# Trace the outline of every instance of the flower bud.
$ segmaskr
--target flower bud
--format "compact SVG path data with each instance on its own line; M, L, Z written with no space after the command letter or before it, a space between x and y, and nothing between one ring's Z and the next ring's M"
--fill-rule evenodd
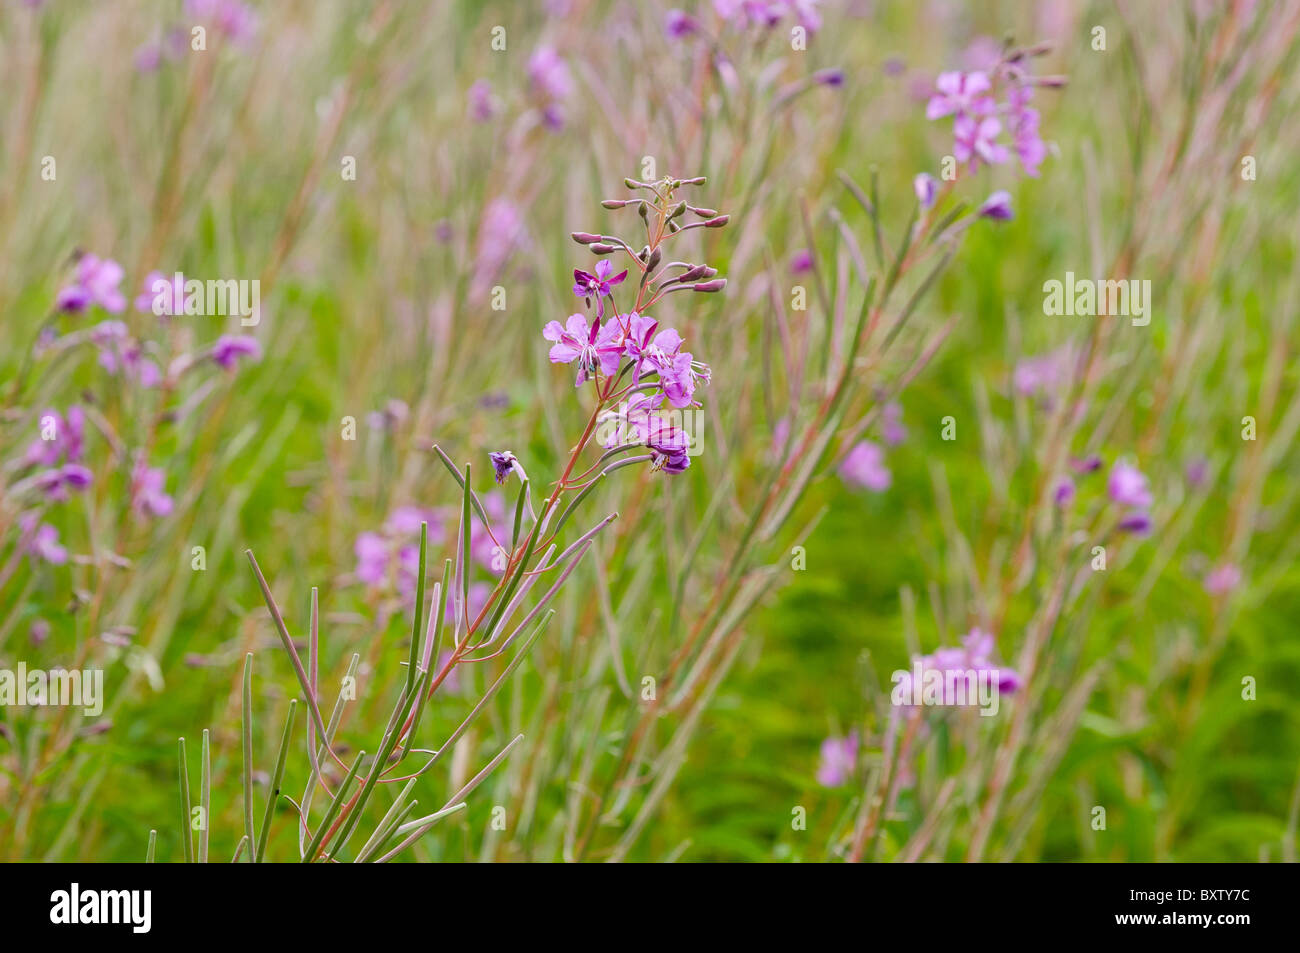
M724 278L719 278L708 281L694 284L691 288L697 292L711 293L721 291L726 285L728 281Z

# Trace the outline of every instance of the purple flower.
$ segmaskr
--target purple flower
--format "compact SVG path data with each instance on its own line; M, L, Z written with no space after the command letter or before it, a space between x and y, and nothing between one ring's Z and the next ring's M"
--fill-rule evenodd
M842 87L845 81L845 74L843 70L838 68L830 68L819 70L812 75L812 81L818 85L834 88L838 88Z
M1000 190L991 194L976 212L981 217L992 219L998 221L1007 221L1013 218L1010 195L1005 191Z
M882 409L882 418L881 435L885 444L891 447L899 445L906 439L907 429L902 423L902 407L896 402L891 402Z
M649 364L648 371L659 373L662 379L665 373L671 374L674 360L680 351L682 340L678 332L670 328L660 329L657 321L634 312L626 315L626 334L624 338L624 354L635 362L634 373L634 383L639 381L643 373L648 372L644 365Z
M1229 563L1224 563L1207 574L1204 580L1204 587L1207 593L1214 596L1220 596L1225 595L1239 585L1242 579L1242 572L1236 565Z
M1015 151L1026 174L1033 177L1039 176L1039 167L1047 154L1047 149L1038 133L1039 117L1037 110L1026 108L1014 115L1012 122L1012 135Z
M1102 465L1102 460L1098 455L1092 454L1085 458L1071 458L1070 465L1075 473L1082 475L1094 472L1100 469Z
M488 81L480 79L473 83L468 91L469 109L471 117L478 122L484 122L493 118L499 110L499 104Z
M965 73L953 71L939 74L935 84L937 92L927 103L926 117L931 120L950 115L969 118L973 116L986 115L994 110L993 98L985 95L991 88L991 83L987 73L980 71Z
M227 370L234 369L242 358L247 358L255 361L261 358L261 349L256 339L250 336L242 335L222 335L216 342L213 347L211 356L215 363Z
M666 367L659 367L659 378L665 396L674 407L681 409L699 405L692 399L697 381L709 379L709 370L707 366L693 360L693 355L689 352L680 352L673 356L671 363Z
M501 451L499 452L490 452L489 456L494 468L495 479L498 484L504 484L511 473L515 471L516 457L511 451Z
M1191 460L1186 464L1185 475L1187 482L1194 487L1199 487L1203 485L1208 475L1209 463L1204 457L1198 457Z
M56 299L56 307L60 310L72 313L84 311L88 306L97 305L111 313L120 313L125 307L125 299L118 288L123 276L123 270L118 263L110 259L102 259L92 254L82 254L78 260L74 283L62 289Z
M891 487L892 475L884 465L884 453L880 446L870 441L863 441L855 445L841 464L839 470L841 477L846 483L881 493Z
M58 542L59 534L57 529L48 523L35 524L35 517L29 516L19 520L24 534L28 536L25 549L29 556L56 565L61 565L67 561L68 555L66 548Z
M919 173L914 177L913 184L915 194L923 209L929 209L934 203L936 195L936 182L933 177L926 173Z
M139 513L146 513L158 517L164 517L170 514L173 508L173 499L164 492L165 484L165 472L160 468L149 467L142 458L137 460L132 479L132 508Z
M1062 477L1057 483L1053 494L1053 498L1056 505L1062 507L1068 506L1073 500L1075 496L1075 485L1073 481L1067 477Z
M187 301L184 276L178 272L170 276L152 270L146 278L141 293L134 302L136 310L147 313L153 313L159 316L175 316L184 314Z
M995 141L1002 128L999 120L991 116L978 119L962 113L954 121L954 156L958 162L968 162L972 171L978 168L980 159L989 164L999 164L1007 161L1009 157L1007 149Z
M30 444L23 459L23 466L39 465L48 467L56 465L62 456L67 462L73 463L81 461L84 447L84 412L77 404L69 407L65 418L52 409L41 414L39 421L43 436ZM43 439L47 421L52 425L52 439Z
M585 317L576 313L568 317L565 325L561 326L558 321L551 321L543 328L543 338L555 342L549 353L551 363L566 363L579 362L575 386L579 386L596 374L597 368L607 376L617 372L623 347L607 340L598 348L598 335L602 334L599 318L589 325ZM608 332L617 330L617 322L609 326Z
M856 731L852 731L845 737L827 737L822 743L820 751L820 763L816 776L818 783L824 787L839 787L851 779L855 769L859 744L859 739Z
M572 85L567 65L563 59L552 47L544 45L538 47L530 57L527 67L530 80L535 90L542 98L555 100L567 98L571 93Z
M1119 529L1139 535L1144 535L1150 532L1153 524L1149 515L1145 511L1135 510L1125 515L1118 524Z
M61 502L69 498L69 490L80 491L88 487L93 480L93 472L84 466L70 463L58 468L47 470L37 476L36 485L50 501Z
M186 0L185 9L187 14L196 19L214 21L219 30L232 40L243 41L250 39L256 33L257 21L255 14L246 6L238 0Z
M1153 501L1149 488L1147 479L1138 469L1124 462L1119 462L1112 468L1108 481L1108 493L1111 499L1120 505L1145 508L1150 506Z
M518 208L508 199L499 197L494 199L486 206L477 236L473 282L475 293L482 293L502 271L516 248L522 244L526 236L523 218Z
M646 438L646 445L651 451L651 468L657 470L662 470L669 473L680 473L690 467L689 447L691 442L686 432L665 422L660 418L653 418L657 426L649 427Z
M409 505L396 507L390 514L384 525L384 532L391 537L418 537L421 523L428 523L429 540L436 542L440 537L442 529L439 514L427 508Z
M355 572L358 579L370 585L377 585L383 582L387 575L390 556L388 543L380 534L368 531L358 535L354 544L354 550L357 560Z
M791 273L796 276L811 272L814 266L814 261L811 251L807 249L801 249L795 252L791 259L790 266Z
M626 269L618 275L611 277L613 266L607 259L602 259L595 265L595 275L575 268L573 272L575 282L573 289L575 295L586 299L587 306L590 307L590 299L596 296L598 308L598 318L604 316L604 305L601 299L610 295L613 287L623 282L629 273Z
M674 39L680 39L695 34L699 28L698 21L692 16L678 9L673 9L668 12L665 22L665 32L668 37Z

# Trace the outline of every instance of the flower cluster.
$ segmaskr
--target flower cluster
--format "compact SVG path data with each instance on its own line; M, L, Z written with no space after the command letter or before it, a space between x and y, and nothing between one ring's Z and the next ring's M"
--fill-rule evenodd
M1059 77L1034 77L1028 69L1030 60L1047 52L1046 46L1008 51L989 71L979 70L968 72L952 71L941 73L936 80L936 90L927 103L926 116L932 120L953 116L953 155L959 163L967 164L973 173L981 164L994 165L1007 163L1014 152L1026 174L1035 178L1048 151L1039 134L1040 113L1030 105L1036 86L1061 86ZM999 88L1004 98L998 99Z
M685 339L676 329L664 326L647 312L668 294L680 291L710 293L722 290L726 283L711 266L682 261L664 263L662 248L668 240L689 230L721 228L729 216L674 199L678 187L701 184L703 179L665 179L649 183L626 179L628 188L648 192L653 198L609 199L602 204L609 209L636 207L646 226L646 243L639 249L617 236L575 231L571 237L601 258L590 272L575 268L573 291L593 316L576 311L563 324L553 319L543 327L543 337L552 344L548 356L553 363L576 364L575 387L592 382L599 402L593 419L601 425L599 442L608 448L648 447L651 467L675 474L689 467L692 442L687 432L661 413L670 407L678 412L701 406L695 398L697 387L710 381L710 368L685 349ZM634 303L626 311L618 308L618 291L632 269L617 273L606 256L623 251L640 277Z

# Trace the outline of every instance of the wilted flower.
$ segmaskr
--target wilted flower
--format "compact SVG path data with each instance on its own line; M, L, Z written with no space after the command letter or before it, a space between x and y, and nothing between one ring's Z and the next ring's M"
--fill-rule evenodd
M504 484L510 474L514 472L517 459L511 451L494 451L489 454L494 470L495 479L498 484Z

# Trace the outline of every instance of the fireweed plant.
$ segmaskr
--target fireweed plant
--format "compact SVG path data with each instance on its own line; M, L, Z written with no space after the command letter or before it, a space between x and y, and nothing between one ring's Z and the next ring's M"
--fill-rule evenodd
M590 416L559 478L536 509L524 463L509 449L489 453L495 482L519 481L509 536L504 535L473 487L471 464L459 470L438 446L434 450L462 490L455 560L445 562L442 580L434 583L425 618L429 523L418 510L405 512L406 523L418 522L420 540L413 569L414 611L405 676L384 732L369 758L363 749L348 764L336 746L336 733L356 678L360 655L354 655L327 724L320 704L318 593L312 588L307 665L303 663L278 604L251 550L246 553L306 701L309 780L300 800L288 798L298 814L298 853L302 862L392 860L455 811L525 737L520 733L435 811L415 818L414 785L450 753L527 655L554 615L549 605L617 513L611 513L556 554L560 534L589 492L614 472L636 465L671 475L690 467L691 436L672 421L672 412L699 406L695 389L709 380L709 366L695 359L676 330L660 326L648 313L668 295L682 291L707 294L723 291L727 282L708 264L664 260L674 238L697 228L722 229L729 217L678 198L679 189L706 184L704 177L679 179L669 176L655 182L625 181L627 188L648 194L641 198L604 200L605 209L635 209L646 233L639 249L617 235L577 232L571 238L599 258L592 274L575 268L573 292L593 314L575 313L542 329L552 363L576 365L575 388L592 395ZM435 750L413 744L428 701L459 667L508 657L509 661L467 716ZM254 825L251 709L253 654L245 658L243 691L244 829L233 859L263 862L293 731L297 699L291 700L259 832ZM207 861L210 794L209 735L203 732L197 826L184 738L179 741L180 819L186 861ZM500 576L487 595L472 598L473 541L479 531L491 539L491 563ZM403 785L360 848L346 850L375 791L398 782ZM374 583L384 578L384 542L368 533L358 544L358 577ZM622 252L637 276L631 309L619 311L617 290L630 271L614 274L608 256ZM579 462L593 440L605 449L581 472ZM527 595L543 579L549 588L523 612ZM310 814L319 788L326 801L315 824ZM327 768L347 771L341 781L327 782ZM156 832L151 832L149 858L153 857ZM197 849L190 828L198 830Z

